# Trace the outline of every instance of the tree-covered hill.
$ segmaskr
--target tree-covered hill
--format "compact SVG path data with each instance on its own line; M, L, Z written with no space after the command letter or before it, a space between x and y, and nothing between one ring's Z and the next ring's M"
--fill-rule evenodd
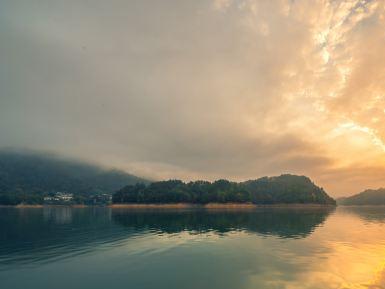
M174 180L155 182L148 185L141 184L129 185L116 192L113 196L113 203L194 203L203 204L216 202L221 203L229 203L233 202L238 203L273 204L281 203L290 204L296 203L311 204L328 204L335 205L335 200L329 197L323 189L317 186L308 178L304 176L288 175L289 174L275 177L265 177L255 180L238 183L225 180L219 180L214 182L200 181L185 183L179 180Z
M71 160L58 158L54 156L28 152L0 151L0 204L17 204L21 202L32 203L41 203L42 199L45 194L59 191L81 195L104 193L112 193L117 190L128 184L143 183L149 182L145 180L118 170L109 170L93 165Z
M385 188L380 188L375 190L371 189L366 190L358 194L349 197L339 198L337 201L339 205L385 205Z

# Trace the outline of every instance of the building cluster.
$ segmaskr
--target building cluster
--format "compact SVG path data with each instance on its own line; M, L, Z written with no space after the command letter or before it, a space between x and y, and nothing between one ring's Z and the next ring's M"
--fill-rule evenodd
M59 192L51 193L47 196L44 197L44 204L51 205L68 205L73 204L96 205L107 205L112 203L112 195L103 193L101 194L80 195L76 195L76 197L71 193Z
M44 197L44 202L47 203L68 203L72 201L73 199L73 194L60 192L58 192L53 195Z

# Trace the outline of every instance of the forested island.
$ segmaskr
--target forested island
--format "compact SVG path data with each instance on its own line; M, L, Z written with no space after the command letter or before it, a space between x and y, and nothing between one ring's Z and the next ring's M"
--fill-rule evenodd
M126 173L118 170L110 170L86 163L39 154L1 151L0 156L0 205L13 205L26 204L33 205L50 204L70 205L79 204L87 205L100 204L106 205L110 203L119 204L175 204L179 203L198 204L220 203L265 204L312 204L335 205L335 201L321 188L317 186L307 177L287 174L275 177L264 177L259 179L242 182L234 182L222 179L213 182L203 181L184 182L179 180L173 180L153 182Z
M150 204L183 203L203 204L214 203L247 203L268 205L273 204L312 204L335 205L336 203L323 189L315 185L308 177L285 174L277 177L265 177L255 180L251 180L237 183L226 180L218 180L214 182L202 181L197 181L185 183L179 180L174 180L154 182L147 185L143 184L128 185L115 193L112 199L113 203L117 204L121 203L132 204Z
M385 205L385 188L374 189L369 189L355 195L349 197L345 197L337 199L338 204L341 205L350 205L355 206L370 205Z

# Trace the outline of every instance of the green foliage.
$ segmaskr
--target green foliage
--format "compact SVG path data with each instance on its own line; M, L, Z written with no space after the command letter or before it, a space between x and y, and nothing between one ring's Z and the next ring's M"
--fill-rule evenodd
M335 204L335 201L327 195L323 189L318 187L308 178L304 176L286 175L282 175L278 177L266 177L254 180L238 183L225 180L218 180L212 183L204 181L198 181L186 183L179 180L173 180L157 182L152 183L147 186L143 184L129 185L116 192L113 196L113 203L193 203L204 204L212 202L221 203L241 203L272 204L283 203L287 204L294 203Z

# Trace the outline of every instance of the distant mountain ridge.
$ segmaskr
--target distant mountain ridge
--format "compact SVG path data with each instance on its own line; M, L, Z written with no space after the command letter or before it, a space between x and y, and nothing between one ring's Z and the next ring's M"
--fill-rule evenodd
M55 156L38 153L28 152L0 151L0 204L10 202L12 203L20 201L20 198L31 201L33 203L38 202L42 195L47 193L60 191L69 193L78 194L111 193L129 184L142 183L148 183L149 181L116 169L106 169L99 166L72 160L59 158ZM37 198L35 201L31 199L33 194Z
M285 174L280 176L272 177L265 177L255 180L238 183L225 180L219 180L214 182L200 181L185 183L179 180L174 180L154 182L146 186L142 184L132 185L127 186L116 192L113 196L113 203L195 203L199 204L216 203L243 203L266 204L314 204L335 205L336 203L323 189L315 185L308 177Z
M349 197L345 197L337 199L337 203L340 205L385 205L385 188L381 188L377 189L369 189L355 195Z

